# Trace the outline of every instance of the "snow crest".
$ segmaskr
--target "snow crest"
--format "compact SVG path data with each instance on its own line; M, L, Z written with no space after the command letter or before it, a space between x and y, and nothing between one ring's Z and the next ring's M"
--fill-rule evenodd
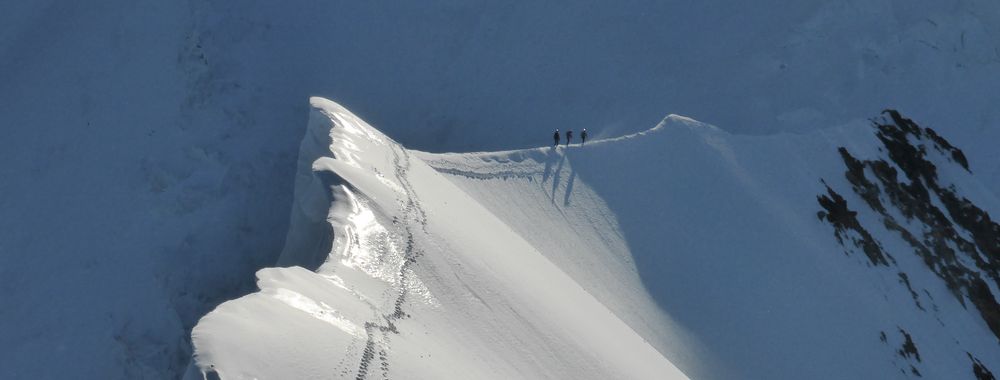
M851 189L838 148L845 147L860 157L878 157L888 154L869 122L861 121L808 133L761 136L735 135L683 117L671 116L650 131L613 140L515 151L467 154L418 154L425 161L506 223L691 377L709 379L756 378L906 378L919 373L928 378L969 378L1000 366L1000 347L975 308L966 308L925 264L906 252L914 249L893 230L881 227L880 214L859 212L857 216L899 261L896 268L874 265L863 255L846 255L828 225L817 218L816 194L825 192L824 182L834 188ZM1000 210L1000 204L964 167L943 156L933 156L940 175L955 183L959 192L984 210ZM928 235L942 232L938 225L919 225ZM866 203L853 193L845 197L851 206ZM925 308L914 302L915 294L925 301Z
M307 135L302 143L289 238L281 257L281 267L258 271L259 292L225 303L203 318L192 332L196 362L188 377L262 378L687 378L653 347L510 228L417 157L339 105L325 99L314 98Z
M281 267L258 272L260 292L226 303L203 318L193 332L197 367L188 372L195 378L214 374L226 378L629 378L817 378L984 378L999 366L1000 347L978 311L970 309L918 256L905 254L912 246L873 212L850 213L895 260L891 268L845 250L830 224L817 216L817 193L853 188L839 148L865 160L889 154L870 123L862 121L802 134L737 135L673 114L650 130L619 138L503 152L436 154L407 150L335 103L314 97L308 135L302 145L293 218ZM984 212L1000 209L1000 202L965 168L965 160L954 154L928 156L940 176ZM845 192L841 200L851 206L865 204L865 193Z

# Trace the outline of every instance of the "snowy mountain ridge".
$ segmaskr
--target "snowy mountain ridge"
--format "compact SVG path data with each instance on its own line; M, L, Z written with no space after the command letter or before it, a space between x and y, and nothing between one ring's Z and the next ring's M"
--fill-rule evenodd
M790 378L990 378L1000 356L1000 345L990 330L990 307L966 308L965 297L975 298L975 286L956 289L920 256L875 212L857 209L873 192L847 192L858 187L844 171L844 150L861 161L891 155L867 121L805 134L740 137L684 117L670 116L651 130L620 138L575 145L500 152L433 154L406 150L339 105L313 97L308 133L302 143L293 217L281 264L306 266L266 269L258 273L259 292L225 303L202 319L194 330L195 360L187 377L253 378ZM925 132L904 140L935 163L938 178L980 210L996 210L1000 202L968 172L939 135ZM851 246L864 233L875 238L890 267ZM867 232L841 232L843 215L853 215ZM834 188L841 190L832 204L848 205L851 211L824 208ZM912 230L923 223L899 216ZM983 282L995 301L995 282ZM906 164L886 163L906 174Z
M373 128L331 101L313 98L314 112L303 151L326 144L316 131L330 131L329 154L316 160L297 184L297 208L312 201L315 192L331 191L334 201L325 218L333 228L334 240L326 261L313 273L297 267L266 269L258 273L260 292L224 304L201 320L192 333L200 371L226 378L318 378L341 377L372 378L533 378L538 377L687 378L624 323L514 233L439 174ZM283 253L282 260L293 261L301 253L291 249ZM320 172L313 183L302 178Z
M994 192L1000 189L999 110L992 95L1000 85L1000 3L989 0L763 1L739 3L725 0L548 3L443 0L415 3L326 1L49 1L9 2L0 15L0 111L5 125L0 170L0 276L7 303L2 313L0 340L11 344L0 358L0 378L177 378L191 357L190 330L200 317L223 301L254 291L254 272L276 264L287 231L297 155L308 113L307 96L333 97L406 147L437 152L509 149L535 146L549 128L589 128L596 139L633 133L655 124L665 112L682 113L740 135L825 128L893 106L945 136L967 155L978 179ZM50 357L60 357L60 366L48 365ZM833 186L841 195L851 189Z

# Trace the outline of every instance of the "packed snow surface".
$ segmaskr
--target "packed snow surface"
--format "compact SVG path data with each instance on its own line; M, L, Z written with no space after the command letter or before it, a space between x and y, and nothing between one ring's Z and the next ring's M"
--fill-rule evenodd
M976 313L965 308L915 255L897 254L898 266L912 275L905 287L894 271L870 267L862 255L846 255L826 224L816 217L816 196L829 186L848 187L836 148L843 145L862 157L882 154L867 122L860 122L806 134L741 137L684 117L670 116L653 129L633 135L572 145L490 153L434 154L405 149L339 105L314 97L307 135L302 143L291 227L281 262L308 266L265 269L258 273L259 292L225 303L202 319L193 331L196 359L187 375L217 374L223 378L682 378L907 378L918 372L927 378L973 378L972 356L989 368L1000 368L1000 346ZM978 204L997 211L998 199L967 172L941 165L942 174ZM886 251L907 252L904 241L883 239ZM919 308L907 287L918 289L932 309ZM910 342L920 351L915 360L905 349Z

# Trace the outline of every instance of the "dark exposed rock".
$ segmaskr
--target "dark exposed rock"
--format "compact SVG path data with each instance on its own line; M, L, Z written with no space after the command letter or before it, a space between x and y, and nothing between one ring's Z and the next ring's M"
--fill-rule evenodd
M837 239L843 246L845 238L849 238L854 245L862 249L873 265L889 265L880 246L868 231L863 228L856 218L857 212L851 211L848 207L845 199L827 186L828 195L822 195L817 197L820 204L826 211L819 214L821 220L826 220L834 226ZM854 231L859 237L849 237L848 231Z
M856 194L878 215L887 230L896 232L913 250L930 270L943 280L956 298L965 306L968 298L996 337L1000 338L1000 305L986 281L991 281L1000 288L1000 226L992 220L989 214L958 193L954 185L943 185L938 180L938 168L927 152L936 150L947 160L960 166L971 173L965 154L931 129L921 127L893 110L886 110L883 117L874 120L875 134L883 146L888 159L860 160L842 146L838 151L846 167L845 177ZM817 199L825 211L820 212L820 219L832 223L837 240L844 246L848 231L854 231L859 238L851 238L849 242L863 249L873 264L895 264L893 259L858 221L857 211L848 210L846 201L827 185L827 195L820 195ZM898 272L901 281L907 288L919 308L923 309L906 273ZM906 220L897 220L895 215L902 215Z
M951 144L945 139L939 135L931 128L921 128L911 120L904 117L896 110L888 109L883 111L883 114L888 114L893 124L883 123L881 125L889 126L893 125L897 128L904 130L914 135L919 138L926 138L933 142L935 148L943 153L948 152L952 160L960 165L967 171L971 172L968 162L963 152L959 149Z
M900 278L900 282L903 283L909 292L917 307L921 310L925 310L921 304L919 300L918 294L914 291L910 282L907 274L899 271L898 276Z
M903 335L904 341L901 347L898 351L899 355L905 358L915 358L918 362L922 362L920 355L916 346L912 339L911 335L904 330L899 328L899 332Z
M880 200L880 191L878 186L867 179L864 173L866 165L849 154L846 148L840 147L838 150L848 169L845 175L850 183L853 185L853 190L872 208L880 213L885 213L885 209ZM890 176L895 177L895 172L893 168Z
M967 352L967 355L972 362L973 368L973 373L977 380L996 380L996 379L992 372L977 358L976 358Z
M941 190L941 199L955 223L969 232L972 236L974 244L982 255L971 255L978 266L988 271L996 282L1000 288L1000 277L997 272L1000 268L1000 225L992 221L988 213L979 208L966 198L961 198L951 189ZM963 247L967 250L973 251L972 247Z
M1000 337L1000 306L986 283L981 278L975 277L969 286L969 297L971 301L977 308L991 330L996 336Z

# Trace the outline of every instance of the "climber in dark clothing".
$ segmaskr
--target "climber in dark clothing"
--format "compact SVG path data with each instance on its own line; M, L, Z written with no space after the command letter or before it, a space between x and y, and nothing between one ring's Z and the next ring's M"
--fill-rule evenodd
M572 138L573 133L572 130L568 130L566 133L566 145L567 147L570 143Z
M560 133L558 129L556 129L553 135L554 141L554 146L556 146L559 144L560 140Z
M581 145L585 144L585 142L587 138L587 133L586 129L583 129L581 133L581 141L582 139Z

